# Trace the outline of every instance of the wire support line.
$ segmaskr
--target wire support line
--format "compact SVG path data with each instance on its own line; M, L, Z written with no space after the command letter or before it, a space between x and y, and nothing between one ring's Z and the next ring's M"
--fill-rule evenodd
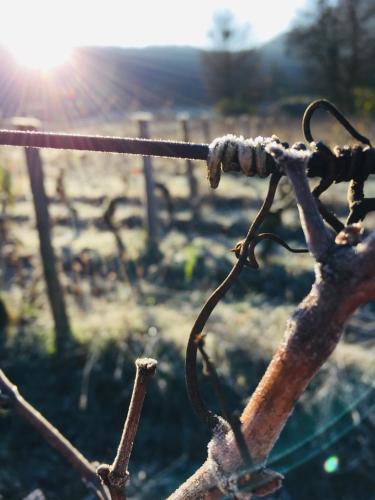
M185 142L136 138L128 138L93 135L86 135L32 131L4 130L0 130L0 145L9 146L78 150L98 152L130 154L134 155L168 157L196 160L206 160L208 156L209 148L207 144L198 144Z
M0 130L0 146L14 146L30 148L49 148L63 150L75 150L108 153L113 153L194 160L201 160L210 163L210 158L218 152L214 149L219 142L222 146L220 150L221 156L216 166L217 171L230 171L239 172L251 161L253 167L265 165L264 172L258 170L249 172L245 171L245 175L267 177L278 170L271 155L267 153L266 148L268 139L259 137L254 140L230 135L217 139L210 144L140 138L136 138L60 133L23 130ZM312 152L311 158L308 163L307 174L308 178L319 177L325 180L324 185L329 175L330 183L335 182L350 181L357 178L360 173L365 179L368 175L375 174L375 149L367 146L363 150L359 166L356 148L338 148L333 152L321 142L310 148ZM303 143L299 143L298 149L307 149ZM259 138L264 142L255 143ZM289 147L288 143L282 143L285 147ZM230 162L224 161L230 157Z

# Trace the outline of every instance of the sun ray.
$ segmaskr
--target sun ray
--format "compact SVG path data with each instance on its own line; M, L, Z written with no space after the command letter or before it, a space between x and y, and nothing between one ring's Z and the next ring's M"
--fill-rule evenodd
M36 42L28 43L24 41L23 42L12 46L10 49L14 57L18 64L27 68L38 71L42 73L47 73L69 61L71 55L72 49L65 44L42 42Z

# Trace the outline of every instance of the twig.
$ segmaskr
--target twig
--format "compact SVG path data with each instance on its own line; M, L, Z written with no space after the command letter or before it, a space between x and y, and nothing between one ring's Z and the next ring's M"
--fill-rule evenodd
M162 196L164 200L167 212L168 212L169 219L168 226L172 226L173 221L174 207L171 195L166 185L160 182L155 182L155 190L158 190Z
M275 157L276 161L285 171L293 187L298 206L301 223L306 239L308 247L315 260L320 261L332 246L333 242L333 238L328 234L314 198L311 194L305 171L309 157L309 153L305 151L287 150L281 145L274 145L268 149L271 154Z
M103 219L105 223L113 234L115 238L118 251L119 257L121 261L126 253L126 248L121 237L120 232L120 227L113 221L114 217L118 204L124 201L124 196L119 196L111 199L107 206L103 215Z
M74 206L71 200L67 194L65 186L65 170L61 169L56 182L56 193L60 198L67 208L70 215L75 229L76 237L80 236L79 235L79 228L78 211Z
M138 427L141 413L148 385L156 369L157 361L150 358L141 358L136 360L136 375L132 395L128 412L116 457L111 465L103 464L98 467L97 472L103 482L108 488L110 492L112 500L125 500L125 496L124 489L129 476L128 467L130 457L135 437Z
M96 474L95 468L58 430L39 412L21 396L16 386L11 383L2 370L0 370L0 394L4 395L8 398L7 407L11 408L15 413L24 419L63 457L73 468L77 470L90 487L94 488L97 498L101 500L108 500L109 497L105 487L101 484L99 479Z

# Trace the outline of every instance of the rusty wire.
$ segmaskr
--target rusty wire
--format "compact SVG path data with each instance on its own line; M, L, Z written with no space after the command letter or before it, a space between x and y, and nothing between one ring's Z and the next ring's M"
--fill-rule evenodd
M348 194L349 208L350 212L346 223L353 223L364 219L369 211L375 210L375 199L364 198L363 185L368 176L375 173L375 151L371 146L370 141L356 130L342 114L329 102L325 100L319 100L312 103L307 109L304 115L302 125L305 138L309 143L313 142L310 126L311 118L317 109L322 108L330 112L354 138L367 146L363 149L358 146L354 148L337 148L332 152L324 143L319 142L313 145L314 150L308 165L307 173L308 177L320 177L321 181L313 191L322 215L326 221L337 232L343 229L344 225L336 216L327 209L319 199L320 195L334 183L345 181L350 182ZM114 153L180 158L196 160L207 160L210 150L208 144L197 144L186 142L165 141L136 138L128 138L43 132L38 131L0 130L0 145L79 150ZM278 170L271 155L265 153L267 170L263 176L267 176ZM235 155L230 169L240 172L239 158ZM302 143L298 147L306 148Z
M348 193L349 213L346 224L362 221L369 212L375 210L375 198L364 198L364 182L370 174L375 174L375 149L371 147L369 139L359 133L333 104L325 100L316 100L306 109L302 123L304 137L313 149L307 170L307 176L311 178L320 176L321 180L313 190L320 212L328 224L337 232L341 231L345 225L318 199L333 183L350 182ZM186 142L101 136L18 130L0 130L0 145L61 149L80 150L99 152L116 153L189 159L194 160L207 160L210 150L209 145ZM324 109L333 115L346 130L357 140L364 144L364 148L359 146L342 148L336 147L333 151L322 142L315 143L311 131L310 122L314 113L319 108ZM255 174L264 177L277 171L277 166L272 156L265 152L261 143L252 153L254 157L261 151L265 156L266 171L262 173L260 168ZM230 169L234 171L240 171L239 158L236 152ZM299 143L298 148L306 148L305 144ZM288 143L282 143L287 147Z
M0 130L0 145L61 149L90 151L95 152L116 153L149 156L156 156L198 160L206 160L208 153L208 145L185 142L146 139L140 138L127 138L93 135L86 135L59 133L29 131L9 130Z
M89 135L17 130L0 130L0 145L11 146L76 150L87 151L138 155L177 158L206 161L209 153L209 145L186 142L145 139L139 138L129 138ZM308 170L308 177L326 177L327 158L319 154L319 161L311 161ZM338 156L335 160L337 164L335 169L337 173L335 182L350 181L352 177L352 173L348 171L346 163L342 157ZM268 154L266 159L270 161L269 174L275 171L277 167ZM367 140L362 136L350 125L346 129L355 131L353 137ZM316 110L320 101L316 101L310 111L309 116ZM375 174L375 165L371 165L370 174ZM306 114L305 123L309 121ZM365 156L370 156L367 150Z
M336 146L333 153L323 142L315 143L316 153L316 158L309 163L309 168L313 168L314 163L325 158L327 169L326 174L312 191L317 201L320 212L326 221L338 232L345 227L338 218L323 205L319 199L320 195L330 187L334 182L349 181L348 194L349 214L346 221L346 225L355 223L364 219L369 212L375 210L375 198L364 198L364 184L372 170L375 158L370 140L358 132L354 127L334 105L327 100L321 99L310 104L303 115L302 126L305 140L311 143L315 142L311 132L311 119L316 110L323 109L330 113L347 131L353 138L364 144L365 149L358 145L352 148L348 147L341 148Z

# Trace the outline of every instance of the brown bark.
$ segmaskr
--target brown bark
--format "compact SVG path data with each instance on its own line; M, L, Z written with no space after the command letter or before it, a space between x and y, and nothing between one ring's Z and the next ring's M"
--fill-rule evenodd
M155 372L157 364L157 361L151 358L140 358L136 360L136 375L130 404L116 456L112 465L102 464L98 467L97 472L103 482L108 488L111 496L111 500L126 500L125 487L129 476L128 467L135 437L137 432L142 410L145 397L149 383Z

